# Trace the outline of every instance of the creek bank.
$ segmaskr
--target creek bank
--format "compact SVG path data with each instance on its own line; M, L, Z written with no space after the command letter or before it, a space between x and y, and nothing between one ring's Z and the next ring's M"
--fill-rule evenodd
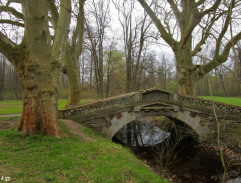
M175 150L172 157L164 157L162 160L157 151L158 147L144 147L146 148L138 147L132 147L128 146L131 150L138 158L142 160L149 166L158 174L165 177L172 182L179 183L214 183L218 183L222 181L223 170L219 155L214 152L212 148L208 147L200 146L195 142L185 138ZM232 166L228 168L227 180L236 179L240 182L241 172L241 165L237 166ZM231 181L230 181L227 183L236 183Z
M155 172L170 181L176 183L218 183L222 181L223 170L217 145L212 141L200 144L192 134L183 137L181 132L188 130L185 127L176 125L174 131L172 127L169 134L165 140L161 139L159 143L154 145L148 146L139 143L149 140L139 140L135 136L136 134L145 139L148 133L140 131L131 133L133 135L132 140L132 144L127 145L128 128L126 127L121 130L116 135L113 139L114 142L119 143L126 147L130 148L132 152L148 166L152 168ZM225 159L229 164L227 175L227 179L228 183L236 183L235 181L241 182L240 178L241 176L240 155L224 145L223 151ZM143 129L142 126L135 127L135 125L132 125L132 129ZM153 128L149 127L145 129L152 129L152 138L156 136L153 133ZM154 138L156 142L156 138Z

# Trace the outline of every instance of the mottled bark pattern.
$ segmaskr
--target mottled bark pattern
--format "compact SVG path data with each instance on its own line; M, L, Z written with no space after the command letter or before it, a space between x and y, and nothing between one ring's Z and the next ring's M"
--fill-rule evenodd
M30 135L38 133L46 134L50 136L60 137L61 132L57 125L58 113L58 106L57 87L60 70L59 58L63 44L67 40L66 32L68 31L68 27L59 25L68 23L68 19L71 18L67 16L68 12L66 8L69 8L70 1L64 1L65 4L65 9L60 11L67 13L65 16L60 16L57 29L56 30L56 37L52 46L49 30L48 14L49 6L49 0L25 0L20 3L22 4L25 27L25 35L22 43L19 48L15 67L22 82L23 90L24 94L23 99L23 111L21 120L17 129L23 134L28 134ZM64 27L61 30L60 27Z
M23 112L21 120L19 124L18 129L23 134L28 134L30 135L38 133L46 134L50 136L53 136L58 137L61 135L61 131L59 129L57 125L57 121L56 121L58 113L57 112L57 95L46 92L37 92L37 88L33 89L24 89L23 110Z

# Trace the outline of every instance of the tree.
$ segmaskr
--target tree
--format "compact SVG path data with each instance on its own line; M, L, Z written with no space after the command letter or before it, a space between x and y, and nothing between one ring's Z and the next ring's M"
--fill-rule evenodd
M238 89L239 96L241 96L241 47L240 43L238 44L237 45L237 51L238 52L234 51L235 55L234 61L235 59L234 72L235 78L233 78L237 81Z
M4 82L5 84L5 68L6 62L5 64L6 59L1 53L0 57L1 61L0 59L0 100L3 100Z
M142 66L144 58L144 53L147 49L148 41L151 37L150 30L152 22L148 18L147 14L144 12L140 16L135 10L135 3L132 1L129 2L117 0L112 0L118 12L118 17L122 30L122 36L124 47L124 53L126 61L126 92L129 92L140 89L140 78L142 71Z
M84 4L85 0L80 0L78 1L80 2L76 3L79 8L79 9L76 22L76 26L74 31L72 35L71 43L68 42L67 47L66 45L64 60L64 64L62 68L63 73L67 75L69 86L68 100L66 106L74 105L79 104L80 100L80 75L79 58L82 52L83 44L84 24L84 19L85 21L84 14ZM54 24L57 25L57 22Z
M239 16L237 9L240 7L240 0L231 0L226 3L219 0L211 2L207 0L201 0L197 1L193 0L170 0L162 1L161 3L168 6L155 13L147 3L145 0L138 0L139 2L146 11L153 21L161 35L162 39L171 47L176 59L176 67L179 77L179 91L181 94L194 95L194 87L196 82L213 69L223 63L227 60L231 49L241 38L241 33L240 31L234 36L227 41L228 31L227 31L233 16ZM193 62L193 57L197 56L201 51L206 42L212 38L213 43L215 41L215 53L212 59L206 65L195 65ZM199 34L200 38L198 39L193 35ZM161 14L159 19L157 16ZM174 16L175 21L172 21ZM159 5L155 7L158 9Z
M110 21L110 10L109 8L110 0L106 1L102 0L99 0L97 3L93 0L91 2L88 20L86 20L86 26L89 43L89 49L92 55L94 66L95 79L97 92L99 97L103 98L104 94L103 89L104 80L103 82L103 69L104 47L104 43L106 36L106 31L109 25Z
M2 30L0 33L0 52L12 63L15 68L22 83L23 91L23 113L19 124L18 129L22 134L27 134L31 135L40 132L47 135L59 137L62 134L57 124L58 114L58 104L57 87L60 70L60 59L64 49L67 40L70 22L71 2L70 0L60 0L60 12L55 31L53 40L51 40L49 17L49 10L51 6L55 6L55 0L21 0L22 13L20 12L11 5L11 2L17 2L19 6L19 1L9 1L0 6L1 11L9 13L16 18L5 21L1 18L1 23L6 23L11 25L24 27L24 33L21 43L13 42ZM51 16L52 20L57 17Z
M122 87L124 81L125 83L125 71L124 73L125 67L125 61L123 58L123 54L119 52L115 49L114 45L111 44L111 45L108 51L106 53L105 51L104 60L104 68L106 79L106 98L110 96L111 95L116 95L118 92L118 90L116 92L116 89L120 89L119 90L119 94L122 90L123 92ZM111 93L112 90L112 94Z

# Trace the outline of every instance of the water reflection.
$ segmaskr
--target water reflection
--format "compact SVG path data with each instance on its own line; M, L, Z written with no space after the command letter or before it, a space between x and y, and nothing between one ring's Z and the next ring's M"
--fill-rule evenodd
M118 139L125 144L132 146L139 146L143 147L152 146L159 144L164 141L164 140L170 136L170 133L162 130L156 126L152 123L152 119L145 118L145 119L134 121L125 126L120 130L118 132L115 136Z

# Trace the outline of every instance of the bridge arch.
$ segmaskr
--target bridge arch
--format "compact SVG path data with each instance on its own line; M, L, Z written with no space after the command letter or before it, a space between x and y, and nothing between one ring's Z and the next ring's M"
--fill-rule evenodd
M126 125L131 122L136 120L137 119L136 114L135 112L123 112L121 113L115 117L111 119L110 124L111 122L111 126L108 128L104 127L101 133L106 137L110 139L112 139L117 132Z
M127 124L140 119L146 118L149 116L160 116L160 115L172 118L177 120L183 123L189 127L199 136L199 140L201 141L206 139L209 131L208 127L206 126L201 125L201 119L199 115L194 115L192 112L188 111L178 111L165 113L153 113L137 112L134 111L130 112L122 112L120 113L110 120L111 125L107 128L108 127L103 128L101 134L110 139L112 139L117 132Z
M174 119L178 120L183 123L189 127L199 136L199 140L202 141L206 140L210 131L209 126L205 124L202 123L202 120L200 114L191 111L185 110L178 110L178 111L171 113L170 113L167 115L164 116L170 117Z

